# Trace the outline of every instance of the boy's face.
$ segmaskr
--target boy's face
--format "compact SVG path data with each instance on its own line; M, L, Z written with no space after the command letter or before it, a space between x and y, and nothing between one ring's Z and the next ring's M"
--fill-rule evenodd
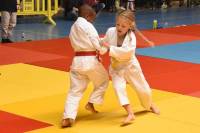
M91 13L86 16L87 21L89 21L89 22L93 23L96 17L96 13L94 12L92 13Z
M120 17L117 17L116 23L117 35L120 36L125 36L126 34L129 30L129 28L130 30L132 26L132 22L128 19L124 18L126 17L118 16Z

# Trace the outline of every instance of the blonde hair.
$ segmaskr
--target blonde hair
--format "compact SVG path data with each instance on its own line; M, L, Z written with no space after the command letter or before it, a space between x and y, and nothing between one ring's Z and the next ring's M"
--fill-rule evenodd
M133 11L129 10L122 10L118 11L117 15L117 19L119 17L123 17L129 20L132 24L131 23L131 28L129 28L133 31L135 31L135 15Z

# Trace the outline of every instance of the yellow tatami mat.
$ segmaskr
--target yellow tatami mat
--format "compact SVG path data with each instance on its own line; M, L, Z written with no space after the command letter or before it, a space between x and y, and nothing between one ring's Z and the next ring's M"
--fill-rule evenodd
M89 95L92 90L92 84L90 84L81 101L78 116L75 125L71 128L61 129L60 126L66 96L69 85L69 76L66 72L23 64L15 64L9 65L0 66L0 70L1 74L0 79L0 86L1 90L0 97L0 110L8 112L54 125L49 127L31 131L28 133L102 133L166 133L200 133L200 117L199 113L200 107L200 99L198 98L157 90L158 88L153 88L153 97L154 101L161 110L161 114L159 115L144 111L140 105L134 90L128 86L127 89L131 103L133 107L136 117L132 124L122 127L120 125L126 115L126 113L119 104L115 95L111 81L107 91L106 92L104 104L100 106L95 107L101 112L97 114L92 114L84 109L84 106L87 102Z
M36 98L41 97L58 94L65 92L68 87L68 78L67 73L46 68L38 67L32 65L22 64L15 64L11 65L6 65L0 66L0 70L1 74L0 79L0 86L1 90L0 97L0 105L8 104L10 103L27 100Z

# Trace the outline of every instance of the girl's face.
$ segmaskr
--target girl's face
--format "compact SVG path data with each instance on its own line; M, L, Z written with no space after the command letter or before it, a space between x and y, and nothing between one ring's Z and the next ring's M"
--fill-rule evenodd
M131 29L131 25L132 27L131 23L132 22L128 19L122 16L118 16L116 22L117 35L120 37L121 36L125 36L129 29Z

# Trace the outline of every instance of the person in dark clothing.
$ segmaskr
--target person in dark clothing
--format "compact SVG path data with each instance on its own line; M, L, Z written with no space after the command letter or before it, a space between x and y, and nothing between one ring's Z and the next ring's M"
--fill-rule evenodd
M16 26L17 14L17 0L0 0L0 4L1 20L1 26L2 28L1 33L2 41L0 42L5 43L12 43L12 41L10 39L12 35L12 31L15 26Z
M104 9L105 5L102 1L98 0L84 0L84 4L86 4L92 7L95 11L97 13L103 9Z
M65 16L67 20L71 20L75 21L78 17L78 8L83 4L83 0L65 0L64 3L64 7L65 11L64 12L64 16Z

